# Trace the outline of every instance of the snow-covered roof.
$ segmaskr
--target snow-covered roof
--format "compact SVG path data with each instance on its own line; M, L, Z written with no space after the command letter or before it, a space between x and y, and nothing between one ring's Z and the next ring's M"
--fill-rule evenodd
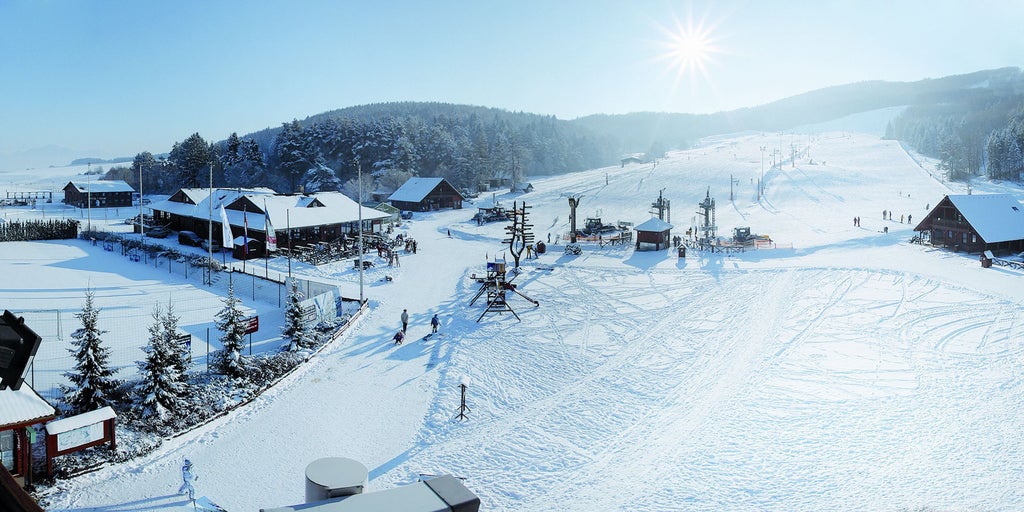
M212 198L213 221L220 223L219 208L225 205L229 223L233 226L241 227L247 224L250 230L264 231L264 210L269 211L271 222L275 231L290 228L299 228L355 222L359 220L359 208L356 202L338 192L323 192L311 195L288 195L276 194L272 189L215 189L212 197L207 189L184 189L180 191L196 204L167 200L153 202L150 206L154 211L163 211L182 216L203 219L209 218ZM387 214L371 208L362 207L362 220L372 220L388 218ZM227 207L243 198L257 207L257 211L249 211Z
M950 201L977 232L986 243L995 243L1007 241L1024 239L1024 205L1013 196L1009 194L973 194L971 195L947 195Z
M81 193L93 193L116 192L135 192L134 188L122 180L94 180L85 182L72 180L68 184L73 186Z
M432 178L414 177L408 180L397 190L387 198L391 201L416 202L421 201L436 187L443 181L443 178L436 177Z
M115 412L111 407L107 406L102 408L73 416L47 422L45 426L47 433L53 435L62 433L105 421L117 417Z
M635 231L656 232L661 232L669 230L673 228L672 225L656 217L653 217L634 227Z
M34 423L52 418L55 414L55 409L43 399L28 384L23 384L19 390L8 389L0 390L0 427Z

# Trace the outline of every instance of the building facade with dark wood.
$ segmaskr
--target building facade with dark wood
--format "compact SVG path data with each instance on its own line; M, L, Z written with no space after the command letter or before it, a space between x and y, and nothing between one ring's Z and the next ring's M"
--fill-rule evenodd
M388 201L395 207L405 211L431 211L445 208L460 209L465 198L456 188L443 178L425 178L415 177L410 179L397 190L388 197Z
M64 202L69 205L84 208L93 207L97 208L120 207L129 207L133 205L133 194L136 190L122 180L93 180L88 182L76 181L70 181L64 188Z
M1024 250L1024 207L1016 197L1008 194L976 194L972 195L947 195L933 207L921 222L914 227L914 231L921 233L922 239L932 245L970 253L978 253L989 250L997 254L1005 254Z

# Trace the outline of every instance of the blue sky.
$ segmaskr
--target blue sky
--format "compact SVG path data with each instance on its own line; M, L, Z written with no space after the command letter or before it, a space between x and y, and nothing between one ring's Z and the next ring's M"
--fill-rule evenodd
M174 1L0 0L0 157L48 145L70 148L77 156L132 156L140 151L163 152L196 131L210 141L224 139L233 131L240 135L332 109L375 102L414 100L469 104L554 115L565 120L596 113L655 111L704 113L753 106L822 87L866 80L916 80L1021 64L1024 59L1024 3L1017 0L699 1L524 0L510 1ZM699 57L684 66L670 54L681 33L694 34Z

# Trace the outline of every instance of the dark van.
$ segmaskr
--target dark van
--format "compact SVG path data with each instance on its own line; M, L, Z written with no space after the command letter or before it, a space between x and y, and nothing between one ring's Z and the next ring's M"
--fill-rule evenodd
M199 247L202 241L202 239L195 233L191 231L179 231L178 238L179 244L192 246Z

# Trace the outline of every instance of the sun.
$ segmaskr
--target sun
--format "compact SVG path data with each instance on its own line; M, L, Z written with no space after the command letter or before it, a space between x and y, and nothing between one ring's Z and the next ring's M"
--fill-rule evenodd
M671 27L661 26L660 30L663 35L659 45L663 50L658 59L668 61L669 68L675 71L677 81L684 76L688 76L693 79L700 75L703 79L708 79L708 69L713 62L716 55L722 52L713 33L713 27L707 26L702 22L695 23L692 19L684 25L677 20Z
M674 35L672 43L673 49L671 52L673 61L675 66L686 71L691 71L697 69L705 70L705 65L714 49L707 34L698 32L688 33L685 32Z

